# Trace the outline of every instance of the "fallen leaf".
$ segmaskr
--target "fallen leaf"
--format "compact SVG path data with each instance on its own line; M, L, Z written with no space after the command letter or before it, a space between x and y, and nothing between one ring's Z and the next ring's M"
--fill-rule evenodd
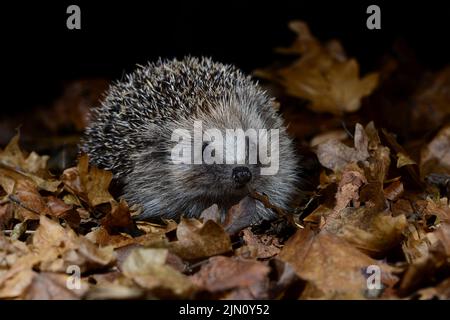
M83 154L78 160L78 164L76 168L70 168L65 170L62 175L61 178L69 192L83 199L92 207L102 204L109 203L114 200L109 191L109 186L112 179L112 173L108 171L102 170L94 166L90 166L87 154Z
M211 220L208 220L204 223L194 219L186 219L182 218L180 223L176 231L176 235L178 240L170 243L169 246L170 251L184 259L189 260L195 260L225 253L231 251L231 243L229 235L224 230L222 227Z
M384 194L386 198L392 201L394 201L398 200L401 195L403 194L404 190L404 189L403 185L401 181L393 181L388 187L384 189Z
M86 238L95 244L101 246L112 246L114 249L133 244L136 242L131 236L122 234L118 234L112 235L103 227L99 227L86 234Z
M40 156L33 152L26 157L25 156L19 146L20 134L16 134L10 141L4 150L0 151L0 162L7 165L12 168L19 167L21 171L30 173L39 174L46 170L47 162L49 158L48 156Z
M271 282L270 286L269 293L271 299L294 298L298 298L300 292L302 292L305 281L301 280L297 275L294 269L291 265L280 260L276 258L271 260L272 264L272 273L275 274L275 279Z
M450 174L450 125L440 130L434 138L426 147L422 149L421 155L420 166L420 173L422 178L423 178L432 173L437 173Z
M17 298L23 295L30 286L36 274L31 268L24 268L21 270L13 270L14 272L7 271L4 275L0 276L0 299L8 299Z
M433 215L437 216L440 220L441 221L448 223L450 223L450 204L448 198L432 199L428 197L426 200L426 207L424 208L423 215L426 218Z
M435 287L431 287L419 290L417 293L421 300L431 300L435 299L448 300L450 299L450 278L447 278L436 286Z
M115 257L112 247L97 247L90 241L84 237L76 235L74 231L68 227L64 228L58 223L51 220L41 215L39 227L33 235L32 243L34 250L38 255L41 271L61 272L65 272L69 265L77 265L82 272L89 270L103 267L104 268L114 263Z
M73 228L79 227L81 220L79 213L74 209L73 205L68 205L62 200L53 196L49 196L45 198L45 200L47 205L50 211L50 214L54 217L63 219Z
M402 215L402 214L406 216L407 218L412 215L414 211L412 207L411 202L405 199L400 199L398 200L392 204L391 209L393 216Z
M2 205L0 205L0 230L2 230L6 229L11 225L13 217L13 207L11 203L6 203Z
M38 220L41 215L52 214L46 203L44 199L39 193L35 184L29 180L23 179L17 181L15 185L14 191L9 198L14 202L15 206L15 217L22 221L29 220Z
M217 204L213 204L212 206L206 209L201 213L199 218L204 220L202 221L205 222L208 220L211 220L219 224L220 224L221 220L221 216Z
M121 283L113 282L111 283L103 283L91 288L85 295L84 298L90 300L124 300L128 299L131 300L142 299L146 297L144 289L137 286L129 283Z
M256 250L256 257L260 259L267 259L276 256L280 251L282 246L279 242L277 238L273 236L265 234L261 235L256 235L252 232L250 228L248 228L243 230L243 237L244 241L247 246L252 247Z
M398 155L406 155L409 159L410 157L407 152L397 141L395 135L387 131L383 128L381 131L389 148ZM418 187L422 188L423 184L419 176L418 166L410 161L406 161L403 163L402 169L404 168L412 182Z
M328 131L324 133L315 136L310 142L310 147L314 147L319 145L325 143L330 140L335 141L343 141L347 139L348 138L348 134L343 130L331 130L333 131Z
M75 195L81 195L85 193L85 191L81 182L79 172L77 167L70 167L72 168L65 169L61 177L61 179L63 182L66 188Z
M353 207L359 207L359 189L368 182L365 177L359 168L354 166L353 167L349 166L348 169L343 172L342 178L338 186L338 191L336 195L336 205L334 211L338 212L346 207L351 203Z
M32 280L23 297L26 300L76 300L81 299L89 287L86 282L80 279L79 288L70 289L67 285L70 276L63 274L45 272L39 273L33 272Z
M118 230L126 230L126 232L132 234L137 235L141 233L132 219L128 205L124 199L121 199L119 203L113 200L110 202L112 207L111 210L101 221L102 226L110 233L113 233Z
M402 296L410 294L414 290L425 284L430 283L430 276L438 273L438 271L449 267L450 257L450 225L446 223L442 223L436 231L425 234L420 241L408 242L415 244L422 244L420 255L413 257L404 274L399 287L399 291ZM405 253L411 257L411 248L404 246ZM414 236L414 233L410 233L409 237Z
M359 249L365 252L372 257L381 257L394 247L399 246L403 238L403 233L407 225L407 221L405 215L399 215L395 217L384 214L378 214L372 221L367 231L351 225L344 224L338 235L340 236Z
M314 290L308 292L311 296L301 296L307 298L361 299L366 298L368 288L366 276L368 266L375 266L380 268L382 276L382 282L394 269L379 261L374 260L335 235L327 232L321 232L317 234L309 228L300 230L291 238L288 241L280 253L279 258L292 266L300 278L308 281L309 285L313 286Z
M164 220L164 224L158 224L145 221L136 221L138 228L147 234L151 233L156 234L166 234L173 231L177 229L178 225L175 220Z
M406 154L402 152L398 152L400 153L397 153L397 168L400 168L404 166L411 165L416 165L417 163Z
M243 198L239 203L231 207L228 211L226 215L225 220L223 224L224 229L230 234L233 235L237 233L241 230L256 223L255 219L256 215L256 203L254 199L248 196Z
M336 172L336 171L340 171L348 164L353 162L364 161L369 157L368 146L369 141L363 127L358 123L355 128L355 133L354 142L355 148L351 148L336 140L330 140L318 146L316 154L321 165Z
M114 249L123 247L134 244L149 247L167 247L168 240L164 233L147 233L143 235L136 237L132 237L126 233L114 234L110 234L104 227L100 227L95 229L88 233L85 237L94 243L100 246L110 246L114 248Z
M89 161L87 155L83 154L80 159L77 166L80 177L81 182L86 193L90 205L94 207L100 204L106 203L110 203L113 198L108 190L110 183L112 179L112 173L108 171L102 170L94 166L89 166Z
M299 35L292 49L282 51L290 54L294 53L301 54L300 58L287 67L274 70L269 77L281 84L289 95L310 101L309 108L317 112L329 112L335 114L357 111L360 107L362 98L371 94L378 84L378 73L372 73L360 78L359 73L359 65L355 59L347 59L344 51L338 41L333 41L323 46L312 36L306 24L300 21L290 22L291 29ZM267 76L268 72L258 74Z
M132 251L125 260L122 266L123 274L127 277L133 279L133 281L143 288L156 291L156 290L170 290L175 296L188 298L195 292L196 288L188 277L182 274L166 264L168 253L167 249L138 248Z
M192 281L199 287L212 293L220 293L226 291L233 291L226 297L229 299L237 298L244 299L262 299L267 298L267 292L269 283L268 276L270 269L264 264L260 262L249 260L245 260L237 258L232 258L220 256L209 258L208 263L202 266L199 272L191 277Z
M336 203L333 209L332 213L327 216L325 225L323 226L328 230L336 230L341 225L339 221L343 214L342 210L346 208L350 204L355 208L359 208L360 204L360 196L359 191L362 186L367 183L367 181L361 170L355 165L349 165L344 171L340 183L339 181L338 190L336 194Z

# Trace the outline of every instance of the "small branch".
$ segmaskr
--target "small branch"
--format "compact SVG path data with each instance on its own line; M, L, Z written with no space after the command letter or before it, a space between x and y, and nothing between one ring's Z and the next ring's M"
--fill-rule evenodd
M21 207L34 213L40 215L41 213L31 208L30 208L22 203L18 198L13 195L9 195L8 198L11 202L15 203Z
M278 206L272 204L269 199L268 196L254 191L250 191L250 196L255 199L259 201L267 208L272 210L280 217L287 220L290 224L298 228L304 228L304 226L296 222L291 214L287 214L283 209L278 207Z
M11 235L14 230L2 230L2 232L6 235ZM35 232L35 230L27 230L23 233L25 234L29 234L28 235L36 233Z
M342 120L341 123L342 126L347 135L352 139L354 139L354 137L352 133L351 133L347 127L347 126L344 120Z
M202 260L196 263L186 265L185 268L185 272L190 273L192 273L194 269L201 266L205 264L210 260L208 259L204 259L206 260Z

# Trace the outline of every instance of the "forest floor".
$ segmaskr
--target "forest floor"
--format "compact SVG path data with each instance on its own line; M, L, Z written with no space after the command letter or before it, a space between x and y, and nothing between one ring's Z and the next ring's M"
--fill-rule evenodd
M320 163L317 178L311 171L306 196L290 213L275 207L265 195L256 193L245 198L229 210L226 221L221 224L217 205L204 211L199 219L166 220L159 222L137 221L131 218L140 210L118 198L111 186L112 174L89 165L87 156L76 157L76 145L86 122L85 116L92 105L96 105L108 82L102 79L78 81L68 85L64 94L49 108L0 122L1 132L10 132L19 121L23 126L20 131L0 152L0 299L131 299L143 298L222 299L450 299L450 65L440 70L427 70L418 64L406 47L400 44L380 59L379 70L360 76L358 61L348 57L338 40L321 42L311 34L306 24L298 21L289 25L299 35L290 48L277 49L281 59L268 68L256 70L255 74L274 96L300 151L310 149ZM279 219L256 226L248 226L258 200L277 213ZM67 135L67 126L75 133Z

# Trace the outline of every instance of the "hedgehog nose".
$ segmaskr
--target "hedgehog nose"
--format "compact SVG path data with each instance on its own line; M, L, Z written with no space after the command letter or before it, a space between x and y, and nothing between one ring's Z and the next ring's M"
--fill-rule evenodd
M234 181L238 184L240 185L244 185L250 181L252 177L252 175L250 171L247 167L241 166L237 167L235 167L232 172L232 176Z

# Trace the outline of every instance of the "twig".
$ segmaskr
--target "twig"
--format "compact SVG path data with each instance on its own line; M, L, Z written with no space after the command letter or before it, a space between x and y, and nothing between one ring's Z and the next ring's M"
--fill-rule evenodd
M203 265L207 263L208 261L208 259L205 259L198 262L191 264L186 265L185 270L186 272L191 273L194 271L192 270Z
M347 127L347 126L344 120L343 121L342 119L341 124L344 130L351 139L354 139L354 137L352 133L351 133Z
M266 208L271 209L280 217L285 219L292 225L298 228L303 228L305 227L298 223L293 219L293 215L289 214L286 213L283 209L276 206L271 203L267 195L261 194L257 192L253 191L250 191L250 196L255 199L261 202Z
M2 230L2 232L6 235L11 235L13 231L14 230ZM35 230L27 230L23 233L26 234L34 234L35 232Z
M32 212L37 214L40 215L40 212L37 211L33 209L28 207L21 202L18 198L13 195L9 195L8 198L11 202L15 203L21 207Z

